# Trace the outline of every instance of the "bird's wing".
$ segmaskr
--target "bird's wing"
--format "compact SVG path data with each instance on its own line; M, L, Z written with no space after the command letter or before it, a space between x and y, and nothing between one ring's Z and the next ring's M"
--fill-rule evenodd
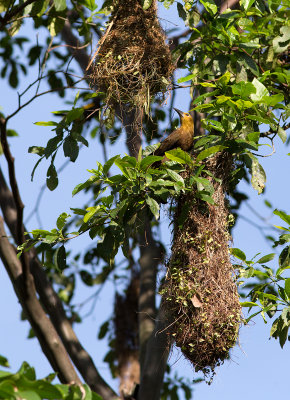
M179 130L176 130L168 136L165 140L161 142L160 146L155 150L154 155L160 156L164 155L165 152L170 150L174 148L178 145L180 135L178 131Z

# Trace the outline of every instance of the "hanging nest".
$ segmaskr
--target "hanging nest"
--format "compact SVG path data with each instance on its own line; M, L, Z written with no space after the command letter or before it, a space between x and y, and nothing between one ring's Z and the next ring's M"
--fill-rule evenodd
M110 22L104 35L99 44L98 54L91 68L90 77L93 86L105 93L107 106L118 104L127 105L131 108L136 107L147 111L152 97L159 93L165 94L170 85L170 80L174 69L169 48L165 41L165 35L158 21L156 0L154 0L148 10L143 9L140 0L115 0Z
M201 370L212 379L215 367L221 364L229 355L229 350L236 344L241 318L241 310L234 273L230 260L229 247L228 219L229 215L225 197L227 177L232 167L232 159L227 153L219 153L208 160L206 167L216 178L220 178L221 184L212 178L212 183L215 189L213 197L216 204L211 205L196 198L193 193L184 195L179 198L174 219L174 237L171 257L168 264L168 270L166 280L162 290L163 302L169 321L169 333L186 358L194 365L196 371ZM181 219L185 220L182 225ZM186 209L186 219L184 214Z

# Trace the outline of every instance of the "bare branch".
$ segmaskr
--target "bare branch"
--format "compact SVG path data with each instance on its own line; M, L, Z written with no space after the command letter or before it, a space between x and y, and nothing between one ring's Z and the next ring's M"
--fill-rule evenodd
M99 374L90 356L80 343L72 327L70 322L67 318L61 301L48 280L35 251L33 249L28 252L31 272L34 278L36 288L43 306L50 317L55 328L60 336L69 355L85 381L89 385L91 389L98 393L105 399L115 399L116 395ZM2 210L5 221L13 237L16 238L17 224L17 212L12 194L7 185L4 177L0 168L0 206Z
M160 392L162 387L164 374L166 369L167 361L171 345L166 334L166 328L168 324L161 304L154 330L151 335L150 339L148 341L146 355L142 374L141 375L141 382L138 394L138 400L160 400Z
M139 261L140 267L140 291L138 313L139 311L139 330L140 352L141 373L142 375L143 365L145 360L146 348L148 340L154 330L156 314L156 306L155 302L156 290L156 277L158 264L162 261L161 256L161 250L153 238L148 214L144 214L144 234L139 234L140 257Z
M35 294L35 289L33 279L31 274L24 279L21 263L17 258L15 250L8 240L4 227L3 219L0 216L0 256L12 282L17 296L28 319L38 339L42 349L52 367L58 374L60 380L64 383L74 383L82 384L73 366L63 345L52 324L46 315L40 304ZM30 278L30 293L28 294L25 288L27 278Z

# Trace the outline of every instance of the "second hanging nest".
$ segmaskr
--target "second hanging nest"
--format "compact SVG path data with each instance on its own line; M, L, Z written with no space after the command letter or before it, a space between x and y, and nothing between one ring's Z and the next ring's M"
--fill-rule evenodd
M197 198L194 193L183 194L178 201L174 221L174 234L172 252L168 265L167 276L162 290L163 304L168 317L168 331L171 337L182 351L184 355L194 366L196 371L201 370L209 377L213 376L215 367L223 363L225 359L229 357L229 351L236 344L242 317L234 271L230 260L229 247L230 236L228 230L229 215L226 198L227 182L232 166L232 158L226 153L218 153L209 159L206 164L207 170L211 173L213 186L215 190L213 196L215 204L209 204Z
M90 75L93 86L105 93L107 105L120 104L147 109L151 98L157 94L166 92L170 84L170 78L174 69L169 48L165 41L165 36L157 18L157 10L156 1L153 1L149 9L144 10L139 0L115 0L110 22L104 35L99 44L98 54L91 68Z

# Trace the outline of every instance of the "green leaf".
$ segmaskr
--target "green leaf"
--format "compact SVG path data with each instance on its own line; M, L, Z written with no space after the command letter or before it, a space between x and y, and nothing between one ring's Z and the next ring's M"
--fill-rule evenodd
M217 145L208 148L200 152L196 158L197 163L198 162L201 161L209 156L214 154L227 148L226 146L221 145Z
M57 268L62 271L63 270L66 268L66 253L65 248L62 244L62 246L58 248L55 252L54 257L54 262Z
M69 123L69 124L75 120L79 119L83 116L84 110L84 108L73 108L73 109L69 111L65 118L67 123Z
M218 131L223 132L225 131L223 126L219 121L209 119L203 120L202 121L202 122L208 130L213 129Z
M115 165L120 169L124 176L130 179L130 176L127 170L128 164L128 163L124 161L124 160L120 158L116 158L116 160L114 160Z
M217 84L218 83L223 86L227 85L230 80L231 76L231 73L228 71L226 71L225 74L224 74L217 80Z
M52 164L51 163L47 171L47 176L46 183L49 190L53 191L58 185L58 179L57 172L54 165Z
M251 315L247 318L246 319L246 323L248 323L252 318L261 313L262 310L260 310L256 312Z
M215 193L214 192L214 188L212 184L208 179L200 177L192 176L190 180L190 183L196 182L197 184L198 191L202 191L205 190L211 194Z
M53 121L46 121L48 122L41 121L37 121L39 122L35 122L34 124L40 126L56 126L59 124Z
M287 139L287 135L286 131L279 126L278 129L278 135L282 141L284 143L285 143Z
M62 230L66 223L66 221L70 216L70 215L64 212L58 217L56 224L58 229L61 230Z
M168 169L166 169L166 171L171 178L175 181L181 183L184 187L184 179L176 172L172 170Z
M237 94L243 98L244 99L248 99L248 97L252 94L256 93L256 89L252 82L247 82L241 81L231 86L233 94Z
M197 193L197 197L198 197L202 200L210 204L215 205L214 199L206 192L205 192L202 191Z
M191 80L195 78L196 76L196 74L191 74L185 77L179 78L177 82L180 83L186 82ZM179 2L178 4L180 4Z
M54 3L56 11L61 11L65 10L67 6L66 5L66 0L54 0Z
M150 197L147 197L146 199L146 203L147 203L152 213L156 219L157 221L159 217L159 212L160 208L159 204L156 201L156 200Z
M78 135L76 138L77 141L83 144L84 144L87 148L89 145L88 141L83 137L84 136Z
M289 266L290 266L290 246L286 246L282 251L279 256L279 266L283 268L284 269Z
M43 156L45 151L45 148L40 146L32 146L28 148L28 153L35 154L40 155L38 156Z
M89 272L85 270L81 270L80 272L80 276L83 282L88 286L92 286L94 285L94 281L92 276Z
M134 167L134 169L137 165L137 161L135 157L130 156L126 156L121 159L122 163L127 166Z
M103 171L104 175L107 175L111 167L114 163L116 159L120 157L121 156L117 155L113 157L108 160L107 161L104 165L103 167Z
M0 356L0 365L4 367L9 368L10 366L7 358L1 355Z
M152 0L142 0L143 5L142 6L144 10L145 10L149 9L152 3Z
M62 136L58 135L50 139L47 143L44 153L45 157L48 159L51 154L57 149L59 143L62 139Z
M282 211L277 209L276 208L273 212L273 214L277 215L278 216L289 225L290 225L290 215L289 215Z
M259 163L257 159L253 156L252 158L251 173L252 173L251 182L253 188L258 191L258 195L262 193L264 189L266 180L266 176L265 172L263 168Z
M279 93L275 95L267 96L263 97L262 101L268 106L273 107L280 103L284 101L284 95L281 93Z
M65 157L69 157L72 162L75 162L78 156L79 152L79 146L76 140L74 139L73 139L69 134L64 141L63 145L63 149Z
M270 332L270 336L272 336L276 338L277 338L276 333L277 332L280 319L280 317L278 318L273 322Z
M73 196L78 193L82 190L88 187L89 187L98 181L99 181L99 177L97 176L91 176L86 182L78 184L73 190L72 194Z
M197 103L202 102L205 98L215 96L213 95L220 94L220 90L218 89L217 89L212 92L208 92L204 93L193 100L191 104L193 105ZM202 106L209 105L211 104L202 104ZM195 109L198 107L193 108ZM190 111L192 111L191 109Z
M177 2L177 8L179 17L185 21L187 17L187 15L183 6L181 3Z
M257 303L253 302L249 302L245 301L247 302L242 302L240 303L242 307L251 307L256 306L260 307Z
M262 264L266 263L274 259L275 255L275 253L270 253L272 254L269 254L260 258L257 262L257 263Z
M288 337L288 334L289 326L287 326L282 329L281 330L279 334L279 342L282 349Z
M231 248L230 251L231 254L235 257L243 261L246 261L246 256L244 252L238 248Z
M286 26L281 27L280 30L281 35L278 36L273 39L273 48L275 53L281 53L285 51L286 51L289 46L290 36L290 26L284 25Z
M82 0L82 2L90 11L94 11L97 7L96 3L95 5L95 0Z
M270 117L268 118L264 118L258 115L246 115L246 118L254 121L269 125L272 122Z
M15 130L11 129L7 129L7 136L10 137L15 137L19 136L17 132Z
M289 299L290 297L290 278L288 278L287 280L286 278L285 285L285 291Z
M142 160L142 156L143 152L142 145L140 145L138 153L137 161L140 165L140 163Z
M264 298L267 298L276 302L279 301L279 298L276 296L272 294L268 293L261 293L261 294L264 300Z
M264 96L269 96L269 93L267 89L258 79L254 78L252 82L256 90L256 93L252 93L250 96L250 97L254 102L258 102L263 99Z
M246 11L252 6L255 1L256 0L240 0L240 3L241 5L245 10Z
M100 327L99 330L98 339L103 339L106 335L109 330L109 321L105 321Z
M173 161L176 161L182 164L186 164L190 165L193 163L192 159L188 153L184 151L180 148L176 148L178 149L174 149L167 152L165 152L165 156L169 159Z
M212 0L201 0L201 2L204 6L207 11L212 14L216 14L217 12L217 7L216 3Z
M93 207L89 207L85 210L87 210L87 212L83 219L86 224L100 209L100 206L98 205Z
M157 156L151 155L142 159L142 161L140 163L140 168L143 172L144 171L151 165L155 162L158 161L160 161L164 158L161 156Z
M259 69L257 65L253 59L253 58L248 55L244 53L240 53L240 55L239 56L246 69L250 69L250 70L254 75L259 76Z

